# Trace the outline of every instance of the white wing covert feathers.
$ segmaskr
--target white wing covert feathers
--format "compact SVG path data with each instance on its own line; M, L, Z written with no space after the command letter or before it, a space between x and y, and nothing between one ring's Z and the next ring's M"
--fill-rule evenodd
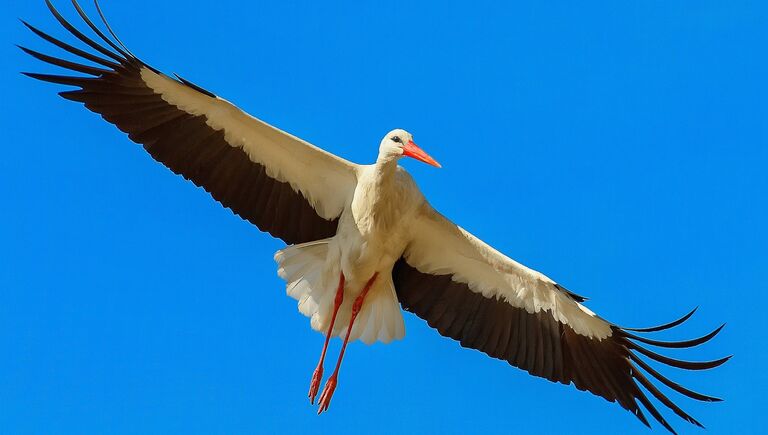
M446 218L425 203L418 218L414 222L412 240L403 256L409 264L424 273L437 274L451 274L453 280L467 284L472 291L483 294L484 297L500 299L517 308L521 308L530 313L547 310L561 323L570 325L574 331L587 337L601 339L611 335L610 325L573 299L572 295L546 276L514 261Z

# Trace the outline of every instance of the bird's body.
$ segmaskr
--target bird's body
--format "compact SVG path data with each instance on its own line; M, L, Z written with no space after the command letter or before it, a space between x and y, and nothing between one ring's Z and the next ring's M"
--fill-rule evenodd
M337 235L342 251L342 271L350 276L350 284L364 282L375 272L389 272L402 255L408 240L408 231L407 224L416 211L423 198L410 177L405 170L399 169L393 161L382 164L376 164L361 167L357 183L349 209L342 214Z
M305 292L294 291L292 295L299 300L300 310L312 319L312 327L319 331L327 330L333 309L330 296L340 272L345 276L344 300L348 302L339 309L340 318L332 335L345 335L349 309L345 310L360 293L370 278L377 273L380 277L370 290L367 303L351 335L350 341L360 337L367 343L403 338L404 332L403 321L391 276L394 265L402 256L411 237L412 223L423 208L426 200L407 171L397 164L397 156L388 156L383 152L374 164L357 166L355 187L339 218L336 235L324 241L314 241L288 248L290 257L295 260L302 250L306 250L310 259L317 262L317 266L304 269L301 276L286 276L285 269L281 267L280 273L289 283L289 294L292 293L291 283L297 280L306 280L310 270L317 270L317 276L311 284L304 287ZM385 139L396 136L410 136L406 131L396 130L387 135ZM327 245L325 254L320 257L315 256L318 246ZM282 261L286 251L280 251L276 256L278 263Z
M383 137L375 164L357 165L327 152L247 114L222 98L181 78L171 78L139 60L120 42L98 9L108 35L89 19L76 0L72 0L77 13L101 42L97 42L74 27L46 0L55 18L71 34L94 53L68 44L24 23L35 34L78 59L77 63L24 48L34 58L78 74L68 75L24 73L36 79L78 88L59 95L83 104L126 133L159 162L198 185L239 216L289 245L275 254L279 274L286 282L287 294L297 300L299 311L310 318L312 327L326 336L319 363L312 377L309 396L314 403L323 374L323 365L329 338L340 335L344 341L336 367L320 397L320 412L328 409L348 341L387 342L405 336L401 307L419 316L442 335L550 381L570 384L617 403L648 424L643 408L669 430L673 430L640 387L684 420L701 425L659 390L653 380L684 396L702 401L720 400L688 389L672 381L647 364L641 356L679 369L702 370L719 366L729 358L698 362L671 359L646 348L690 348L711 340L723 327L694 340L668 342L650 339L643 334L670 329L686 321L694 312L666 325L641 329L625 328L603 319L584 306L584 298L565 289L553 280L512 260L434 210L406 171L397 164L402 157L411 157L439 168L437 162L415 145L410 133L397 129Z

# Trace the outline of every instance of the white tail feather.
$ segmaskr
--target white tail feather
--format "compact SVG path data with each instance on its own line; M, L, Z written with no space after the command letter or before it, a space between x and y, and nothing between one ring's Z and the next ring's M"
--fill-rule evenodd
M286 294L298 301L298 308L300 312L311 319L311 328L324 334L327 330L332 314L340 270L337 262L329 257L330 238L307 243L290 246L276 253L274 257L278 265L278 275L286 281ZM360 313L355 321L349 341L361 340L368 345L378 341L387 343L404 337L405 331L402 315L391 278L391 273L381 274L369 291ZM344 301L338 312L331 336L345 337L354 298L345 291Z
M404 337L405 329L403 319L390 274L382 274L377 280L366 297L364 305L355 322L350 337L350 342L359 339L365 343L370 344L379 341L385 344ZM346 334L349 316L345 316L346 320L339 332L342 337Z

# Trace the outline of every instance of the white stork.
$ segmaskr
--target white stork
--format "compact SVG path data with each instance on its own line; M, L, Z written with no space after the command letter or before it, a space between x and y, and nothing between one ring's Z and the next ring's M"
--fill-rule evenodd
M47 6L61 25L93 51L85 51L49 35L24 22L40 38L82 59L79 63L21 48L37 59L83 75L25 74L36 79L80 88L59 93L62 97L84 104L145 148L156 160L204 189L231 211L290 245L275 254L279 274L287 283L287 294L297 300L299 311L311 319L311 328L325 335L325 343L308 392L313 404L323 376L323 362L330 337L344 337L336 367L320 395L318 414L328 409L336 385L340 364L348 342L359 339L366 343L383 342L403 338L405 331L400 306L424 319L441 334L550 381L574 385L622 406L648 425L640 404L668 430L674 431L640 387L689 423L702 426L657 388L644 373L678 393L703 402L721 400L689 390L665 377L645 362L640 356L674 367L697 371L719 366L729 358L697 363L672 359L649 350L642 344L665 348L687 348L708 342L723 326L698 339L675 342L656 341L637 334L666 330L683 323L694 313L662 326L642 329L624 328L600 318L582 304L585 300L544 275L515 262L438 213L430 206L408 173L397 163L404 155L438 167L438 163L414 144L411 133L394 129L382 139L375 164L358 165L331 154L244 113L229 102L177 76L173 79L139 60L115 36L96 3L104 28L94 25L75 0L71 1L77 12L96 37L96 41L75 28L46 0Z

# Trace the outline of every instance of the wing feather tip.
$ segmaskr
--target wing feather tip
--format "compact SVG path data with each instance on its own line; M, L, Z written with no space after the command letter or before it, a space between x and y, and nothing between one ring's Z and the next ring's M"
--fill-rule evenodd
M694 339L678 341L664 341L654 340L632 334L620 328L614 328L619 334L626 338L657 347L672 348L690 348L698 346L708 342L717 336L725 326L723 323L721 326L710 332L700 337Z
M643 355L656 361L670 366L687 370L695 370L695 371L712 369L720 366L729 360L734 355L730 355L719 359L704 361L689 361L672 358L656 353L632 342L626 340L627 347L636 350Z
M629 331L646 333L651 332L656 332L670 329L679 325L683 323L689 319L700 308L697 306L685 315L678 319L668 323L657 326L644 328L635 328L621 327L621 329Z

